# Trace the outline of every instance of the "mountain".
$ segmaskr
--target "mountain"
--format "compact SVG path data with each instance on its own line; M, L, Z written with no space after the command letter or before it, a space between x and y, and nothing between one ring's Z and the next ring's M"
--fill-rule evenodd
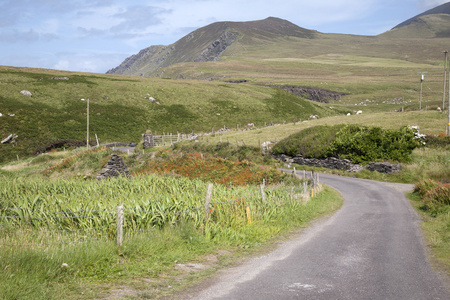
M383 37L398 38L450 38L450 2L444 4L429 10L405 21L396 26L382 35Z
M151 46L142 50L137 54L129 57L119 66L108 71L107 74L121 74L147 76L155 74L161 69L177 63L186 62L200 62L217 61L222 54L231 47L239 40L244 43L258 43L266 41L273 41L280 37L289 38L288 37L309 39L314 38L319 32L302 28L288 21L278 18L270 17L264 20L245 22L219 22L211 24L196 30L182 38L173 44L168 46Z
M422 22L422 18L420 18L424 16L435 15L450 15L450 2L446 2L448 3L443 4L418 15L407 20L399 24L392 29L394 29L404 27L414 23L417 22L421 23Z

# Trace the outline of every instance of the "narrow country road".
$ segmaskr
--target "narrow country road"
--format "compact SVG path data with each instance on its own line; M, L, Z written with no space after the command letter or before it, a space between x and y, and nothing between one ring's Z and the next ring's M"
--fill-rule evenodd
M450 294L436 272L432 270L427 260L418 224L419 218L402 193L411 186L386 183L321 174L320 181L339 191L345 199L343 207L327 220L315 223L296 238L282 244L278 249L267 255L254 258L239 266L222 271L212 279L208 287L202 289L195 294L186 295L185 299L317 299L403 299L407 300L442 299L450 299Z

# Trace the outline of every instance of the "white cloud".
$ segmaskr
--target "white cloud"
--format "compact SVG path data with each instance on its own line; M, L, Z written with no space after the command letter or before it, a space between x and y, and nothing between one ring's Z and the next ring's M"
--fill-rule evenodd
M61 70L75 70L83 72L105 72L110 69L120 64L124 60L127 55L119 53L96 53L86 54L68 53L58 55L59 59L52 64L49 68Z

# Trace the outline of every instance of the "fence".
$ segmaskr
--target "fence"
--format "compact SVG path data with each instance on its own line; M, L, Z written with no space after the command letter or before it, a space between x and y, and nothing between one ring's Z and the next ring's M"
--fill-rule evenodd
M170 146L174 144L183 141L190 140L194 140L198 137L194 133L190 134L184 134L178 133L175 135L171 133L165 134L167 133L163 133L163 135L155 135L151 133L146 133L143 135L144 143L144 149L153 147L162 146Z
M286 201L302 203L307 203L314 195L318 189L318 174L313 172L305 172L301 175L294 171L292 176L302 176L309 179L309 185L305 180L300 187L266 189L264 181L259 187L258 191L238 197L218 202L212 202L213 184L209 184L205 197L204 205L185 209L181 211L173 210L145 210L141 208L126 207L123 203L112 210L95 211L91 210L87 211L82 210L76 211L31 211L25 212L19 208L0 208L0 230L9 234L19 229L30 231L34 229L45 229L49 232L60 234L71 234L71 241L63 240L55 242L51 239L42 238L34 241L40 245L51 245L57 243L64 243L71 244L106 238L116 240L117 246L121 246L124 240L124 231L131 232L150 227L162 227L166 224L176 223L182 220L193 220L199 226L208 222L227 222L236 217L235 212L242 213L247 223L251 223L256 218L262 218L267 208L284 205ZM18 245L23 246L23 242L14 240L14 233L10 238L4 237L0 238L0 247L13 247ZM227 207L233 211L232 215L227 215ZM80 228L82 222L90 226L84 228Z
M171 146L176 143L183 141L190 140L195 140L202 136L209 143L209 136L214 135L220 135L232 131L236 131L255 130L255 129L279 125L281 124L275 124L272 122L264 122L264 124L260 123L258 128L257 123L248 123L243 126L242 124L236 124L236 128L234 129L227 128L226 126L218 129L212 128L210 132L205 132L196 134L193 132L190 134L182 134L178 132L176 134L168 133L164 133L161 135L157 135L150 132L143 134L144 145L144 149L153 147L162 146ZM233 140L238 146L240 144L245 145L245 142L242 140ZM264 150L268 149L269 145L264 145L259 142L259 146ZM302 120L293 120L294 126ZM287 124L284 120L282 124ZM220 138L221 143L223 138ZM229 143L230 141L228 138L227 140Z

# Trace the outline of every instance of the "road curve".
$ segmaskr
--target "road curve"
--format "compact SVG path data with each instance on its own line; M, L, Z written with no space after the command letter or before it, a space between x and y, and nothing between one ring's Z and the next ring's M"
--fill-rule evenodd
M431 268L427 261L418 224L420 220L417 214L410 206L402 191L395 188L405 186L351 178L328 175L320 175L320 181L339 191L345 199L343 207L331 217L324 221L315 223L296 238L282 244L278 249L267 255L252 259L237 267L224 270L211 280L215 282L195 294L185 295L185 299L357 299L418 299L450 299L450 294L437 274Z

